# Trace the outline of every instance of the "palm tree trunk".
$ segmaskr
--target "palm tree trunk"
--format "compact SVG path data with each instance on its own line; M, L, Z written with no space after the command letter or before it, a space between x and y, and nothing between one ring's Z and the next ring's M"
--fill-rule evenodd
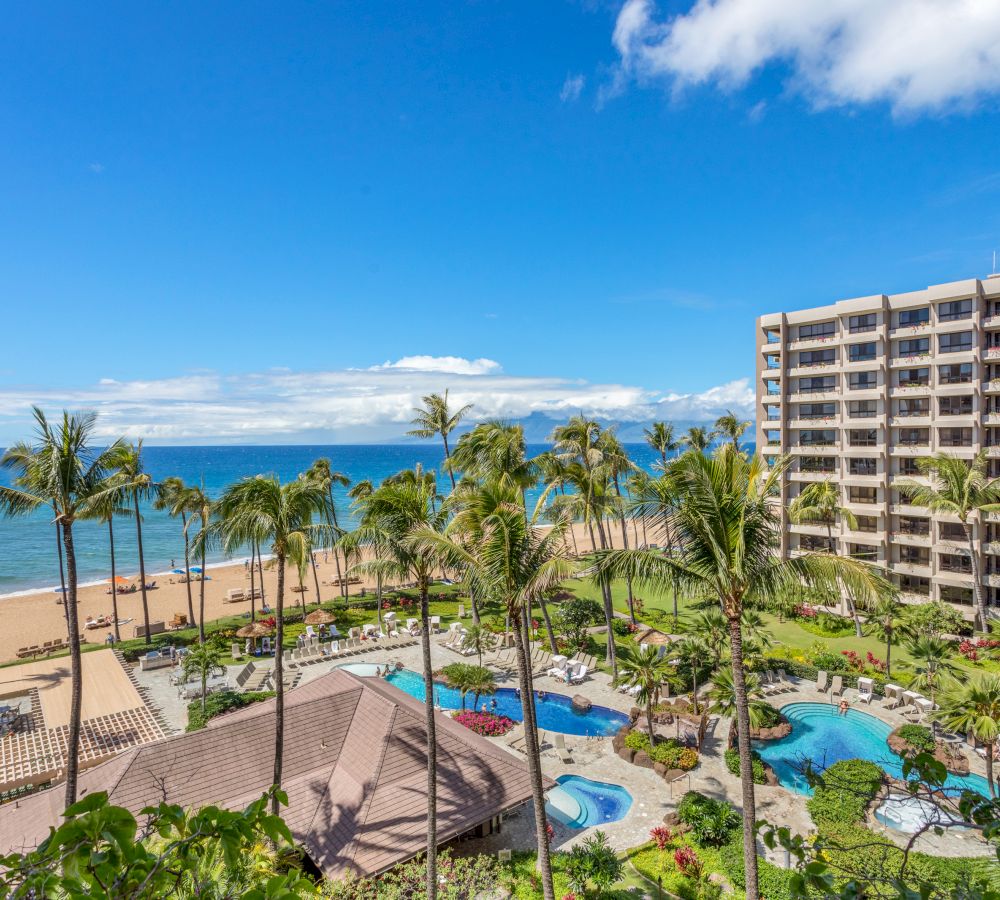
M692 662L692 681L693 685L692 692L692 696L693 710L695 715L699 715L698 696L697 669L698 660L694 659Z
M749 709L744 667L740 615L728 615L733 681L737 718L737 736L742 796L743 842L745 869L745 887L747 900L759 900L758 873L755 830L756 813L750 735Z
M975 544L971 525L966 522L963 524L968 542L974 581L973 587L975 604L980 627L983 632L988 632L988 623L979 567L979 560L975 548Z
M77 601L77 571L71 522L62 520L62 538L65 551L67 575L67 591L64 596L71 664L71 702L67 741L65 800L63 804L67 807L76 802L79 759L82 701L81 656Z
M108 520L111 570L111 588L113 615L113 626L115 641L121 641L120 630L118 623L117 590L115 551L114 544L113 519L109 515Z
M300 608L304 620L306 613L306 606L304 601L305 589L302 576L302 570L300 566L296 566L297 570L299 586L300 590L299 589Z
M446 464L450 462L450 454L447 436L445 433L442 433L445 455L445 460ZM454 491L456 487L456 482L453 471L451 469L450 465L445 465L448 470L452 486L452 490Z
M421 643L423 674L425 690L425 712L427 736L427 809L426 886L427 900L435 900L437 893L437 828L436 805L437 783L436 726L430 639L430 625L427 576L423 576L419 579L420 587Z
M202 535L200 559L201 565L201 575L199 583L199 635L200 643L204 644L206 639L205 634L205 591L206 569L206 555L205 536ZM205 521L202 527L207 528L208 523Z
M891 656L892 636L892 632L891 628L886 628L886 674L887 678L891 676Z
M991 799L996 797L996 787L993 776L993 761L995 742L986 743L986 778L988 785Z
M653 728L653 713L652 692L650 691L647 696L646 704L646 710L647 728L651 749L655 744L655 736Z
M317 600L317 604L321 606L321 598L320 583L318 577L318 570L313 550L309 549L312 570L314 578Z
M333 552L340 595L344 595L345 589L345 583L341 568L339 552L336 545L336 542L339 536L339 529L336 517L336 512L334 504L334 496L331 483L328 489L329 505L329 523L333 532L333 541L331 547ZM345 568L346 566L346 556L345 558Z
M481 620L479 608L474 589L470 583L469 590L469 596L471 608L473 625L477 626L481 626Z
M551 651L554 654L558 652L557 646L550 615L547 606L545 598L543 594L539 594L538 599Z
M519 683L522 695L522 704L524 708L524 729L526 744L526 753L532 790L537 850L537 867L541 877L544 900L554 900L554 894L548 833L548 823L545 810L545 800L540 759L540 751L531 698L533 689L530 679L530 667L521 629L515 625L514 629L518 666Z
M61 598L59 602L63 603L64 618L66 618L68 628L67 593L66 577L64 567L62 537L61 539L58 511L53 503L53 511L55 519L55 533L60 576Z
M182 521L184 541L184 554L187 598L188 602L190 620L193 627L196 623L190 577L190 543L187 528L186 512L182 512Z
M136 526L137 543L139 566L139 573L145 632L145 641L147 645L151 644L151 637L149 630L150 623L146 587L141 522L141 517L139 507L138 493L134 493L134 506Z
M282 776L284 725L283 641L285 631L283 627L285 559L283 553L277 553L277 562L276 620L274 682L276 695L275 712L276 716L275 729L275 749L273 773L273 786L280 789ZM275 796L272 800L272 815L278 815L278 801Z
M255 543L251 542L251 554L249 566L250 578L250 615L251 623L255 622L255 602L254 598L255 588L255 573L254 569Z
M266 603L266 597L262 565L262 555L260 549L259 542L257 545L257 556L258 574L261 592L261 606L262 610Z
M206 711L207 685L207 672L203 667L201 674L201 708L203 717Z
M632 579L630 575L626 577L627 599L630 621L633 626L637 624L634 607L634 600ZM626 522L624 512L622 512L620 520L623 542L623 550L629 550L629 543ZM617 497L620 502L622 499L622 494L619 485L618 476L616 475L613 480Z

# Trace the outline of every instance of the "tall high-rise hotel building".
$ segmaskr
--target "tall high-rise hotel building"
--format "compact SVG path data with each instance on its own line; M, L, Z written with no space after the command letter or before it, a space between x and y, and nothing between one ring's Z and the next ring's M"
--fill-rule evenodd
M964 532L957 519L910 504L893 486L901 479L919 479L916 460L942 451L968 460L985 448L991 476L1000 476L1000 276L943 284L908 293L862 297L802 311L764 315L757 320L757 443L763 455L789 454L792 463L783 478L782 499L784 509L811 482L832 479L840 488L842 506L854 513L855 527L842 520L833 529L834 551L884 565L909 600L939 599L971 607L973 576ZM990 603L1000 602L1000 514L974 526L975 539L985 591ZM782 553L827 547L826 526L783 523Z

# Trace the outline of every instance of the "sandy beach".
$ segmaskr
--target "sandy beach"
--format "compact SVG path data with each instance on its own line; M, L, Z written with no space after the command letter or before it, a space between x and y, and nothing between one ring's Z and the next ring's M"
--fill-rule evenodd
M0 630L0 662L15 660L18 649L66 637L65 611L57 595L50 590L0 598L3 626ZM205 586L205 613L207 621L248 612L249 602L227 603L223 601L231 588L249 588L249 573L242 562L229 565L210 566L207 573L210 577ZM157 574L146 577L156 581L157 587L147 592L150 620L168 622L177 614L188 615L187 586L178 579L184 576ZM89 616L112 615L112 599L107 584L79 587L78 596L80 629L89 644L103 645L110 628L84 630L84 624ZM143 622L141 592L118 595L119 620L132 619L119 627L122 639L133 639L135 626ZM316 554L322 601L327 602L339 596L335 583L337 573L332 553L325 562L322 551ZM273 606L277 572L264 561L265 596ZM286 570L286 608L298 604L300 595L289 590L298 584L297 573ZM306 603L316 603L315 581L310 571L304 580ZM577 543L581 553L591 547L583 525L575 527ZM349 594L354 597L362 589L374 590L374 579L362 578L362 585L350 585ZM195 612L197 616L199 583L191 583ZM614 527L615 544L621 547L621 530Z

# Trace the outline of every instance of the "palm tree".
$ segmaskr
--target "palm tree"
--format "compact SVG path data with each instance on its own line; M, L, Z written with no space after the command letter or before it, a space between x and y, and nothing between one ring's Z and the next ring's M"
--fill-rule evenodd
M164 510L173 518L181 516L184 548L185 579L190 621L192 627L199 621L195 618L191 585L190 556L190 540L187 527L187 518L191 501L191 496L187 487L181 478L171 476L163 480L158 486L154 508L158 510Z
M311 522L313 515L322 510L325 499L322 489L311 479L296 479L283 484L275 476L257 476L245 479L229 487L217 503L218 520L216 526L226 550L232 552L252 542L270 544L277 570L277 580L275 606L276 632L275 663L273 677L276 695L276 719L273 785L280 788L282 775L284 732L283 626L285 567L287 561L297 564L308 553L309 536L319 528ZM278 802L276 796L272 802L272 811L277 816Z
M330 460L326 458L319 458L313 463L306 475L318 481L326 496L326 502L324 513L331 531L332 539L332 547L338 582L341 594L346 596L348 588L341 570L340 558L336 539L340 537L342 533L338 522L334 492L334 486L346 487L350 485L350 478L344 473L333 469ZM348 563L345 558L345 568Z
M623 545L623 549L629 549L629 545L625 511L626 507L620 486L620 478L627 475L636 468L622 445L611 429L602 432L598 440L604 459L603 464L614 489L617 502L617 514L620 521ZM631 624L636 626L637 622L635 615L633 587L631 580L626 578L627 603Z
M707 641L695 632L687 635L670 648L670 654L675 655L690 666L692 677L692 704L694 713L699 715L698 686L698 668L712 651Z
M887 596L879 599L869 611L867 622L876 636L885 641L886 647L886 677L891 676L891 653L893 638L897 632L904 624L903 607L895 597Z
M491 632L486 628L478 624L474 624L467 628L464 637L464 646L469 647L474 649L477 655L478 665L482 668L482 655Z
M217 646L210 643L202 643L191 648L183 660L182 669L185 680L190 680L193 676L197 676L201 685L201 705L202 713L206 711L207 681L214 674L224 674L226 670L222 663L223 654Z
M725 717L738 720L738 707L736 682L731 665L720 669L713 676L712 688L707 692L711 702L710 711ZM744 676L746 694L748 705L748 724L752 729L759 726L767 713L768 704L763 700L764 696L760 676L753 672L746 672ZM745 775L741 772L741 778Z
M112 490L103 495L99 500L90 505L88 509L80 514L80 518L93 519L107 524L109 537L110 572L113 624L114 637L116 641L121 641L118 611L117 592L117 574L113 522L115 515L127 515L131 512L122 502L124 493L120 490L116 491Z
M199 604L198 624L200 642L205 643L205 593L207 546L214 536L210 530L213 507L212 503L202 487L189 487L178 500L185 505L191 517L186 524L186 528L197 520L201 524L193 546L200 555ZM236 549L237 544L231 549Z
M716 434L728 438L732 443L737 452L740 452L739 440L750 426L750 422L741 420L732 410L727 410L726 413L718 418L715 423L715 428Z
M486 596L494 597L504 605L508 619L513 625L519 683L524 709L526 752L532 789L539 868L545 900L553 900L554 896L539 746L533 699L532 676L524 625L533 605L545 593L575 574L576 566L565 542L565 522L556 523L545 533L525 517L520 492L508 481L486 482L450 525L446 534L425 528L416 538L416 546L435 554L448 565L465 570L470 581Z
M35 406L33 413L37 428L34 444L21 442L7 449L0 461L0 465L15 472L12 486L0 486L0 514L7 516L22 516L41 508L51 508L62 539L66 565L66 590L63 595L70 652L71 698L67 740L65 807L76 802L79 759L82 692L80 637L77 602L78 583L73 528L74 521L119 488L107 478L115 468L126 445L120 440L103 450L97 450L92 445L96 416L92 414L72 415L64 411L60 425L52 428L41 410Z
M668 460L680 447L680 442L675 439L674 427L671 423L661 422L653 422L649 428L643 430L648 445L660 455L660 470L665 472L668 465Z
M681 444L689 449L703 454L707 452L711 446L717 435L715 431L699 426L690 426L686 434L681 437Z
M936 717L947 729L960 734L970 734L985 745L986 776L991 799L997 795L993 774L994 749L1000 736L1000 674L984 674L962 683L955 683L947 689L941 699L941 708Z
M988 478L986 450L981 450L971 462L945 453L917 460L917 467L921 474L930 479L929 485L911 481L900 481L896 486L913 504L925 507L933 514L948 514L958 518L964 529L971 561L973 577L973 591L980 630L988 631L987 614L977 554L970 517L982 513L1000 511L1000 479Z
M435 900L437 888L437 818L436 814L437 770L436 722L434 715L434 687L430 644L429 587L438 558L434 551L414 541L416 536L443 533L447 520L446 512L436 507L436 488L421 477L387 479L363 500L363 516L357 529L341 537L340 543L345 552L360 556L362 550L369 550L371 558L358 563L352 568L390 579L416 582L419 593L421 624L422 665L425 689L425 712L427 736L427 898Z
M490 695L494 693L496 688L492 673L486 668L463 663L453 663L444 667L442 672L450 686L459 692L463 710L465 710L465 702L467 695L472 694L474 698L473 710L477 709L479 700L482 695Z
M841 505L839 487L830 479L808 484L798 497L794 499L789 508L789 520L796 524L813 523L825 526L827 531L828 545L828 552L835 554L836 550L832 529L838 518L842 518L851 530L857 528L857 521L852 512ZM856 637L862 637L861 622L853 598L841 591L842 595L854 622Z
M713 606L698 613L690 621L687 633L693 635L697 635L706 645L712 661L713 668L718 667L724 654L729 634L728 623L725 615L719 607Z
M143 443L141 439L135 444L130 445L119 455L118 466L118 478L132 502L135 519L141 595L146 644L151 644L152 638L149 628L150 624L145 571L142 532L142 518L140 510L140 501L146 498L155 491L155 485L150 475L144 471L142 456Z
M944 675L950 675L957 670L952 660L953 647L947 640L934 637L919 637L908 642L907 649L916 661L914 684L929 691L932 703L936 692Z
M443 442L445 454L445 466L449 473L453 490L457 484L452 467L448 436L472 408L473 404L468 404L453 412L448 407L448 389L442 394L430 394L422 398L423 408L414 408L416 415L411 424L418 426L406 434L423 438L429 438L440 435Z
M892 587L870 567L857 560L820 553L809 553L785 560L780 557L781 520L774 500L789 459L779 457L769 468L760 455L748 458L726 443L711 458L701 453L685 453L672 467L668 477L674 481L678 504L663 507L658 514L663 527L674 527L680 551L671 557L654 550L608 551L599 554L594 574L607 579L631 575L635 581L658 591L669 587L675 575L695 593L716 596L727 623L733 676L743 798L744 852L747 897L755 900L759 895L754 835L755 809L748 698L744 666L742 619L744 605L764 607L781 592L800 582L833 585L838 578L859 597L872 598L892 592Z
M655 745L655 735L653 727L653 706L658 702L661 685L672 675L672 666L658 648L648 646L643 648L632 643L621 646L618 651L620 674L625 684L630 688L638 688L636 699L645 706L647 729L651 745Z

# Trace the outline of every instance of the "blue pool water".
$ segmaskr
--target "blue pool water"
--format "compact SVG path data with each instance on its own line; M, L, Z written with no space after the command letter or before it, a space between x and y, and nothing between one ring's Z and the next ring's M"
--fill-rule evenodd
M886 741L893 728L874 716L852 708L844 715L840 715L836 706L824 703L795 703L782 707L781 711L792 725L792 732L788 737L775 741L755 742L754 746L763 760L772 767L781 785L799 793L811 794L812 790L802 773L804 761L811 760L817 772L841 760L859 758L876 763L893 777L902 778L902 760L890 750ZM945 788L974 790L988 797L988 786L985 779L977 775L960 776L948 775Z
M536 691L535 707L538 727L544 730L584 736L611 736L630 721L628 716L620 712L599 706L594 706L586 713L578 712L572 707L571 697L546 692L544 699L539 699ZM499 687L492 698L480 698L480 708L491 699L497 700L497 714L506 716L515 721L523 721L523 712L520 701L513 689ZM423 700L425 695L423 676L405 668L391 674L387 680L398 688L418 699ZM459 691L437 683L434 690L435 705L451 710L460 709L462 705ZM467 708L471 708L475 697L469 696L466 702Z
M576 775L563 775L556 779L559 786L549 792L546 808L547 814L568 827L576 829L618 821L626 815L632 805L632 795L623 787L616 784L595 781Z

